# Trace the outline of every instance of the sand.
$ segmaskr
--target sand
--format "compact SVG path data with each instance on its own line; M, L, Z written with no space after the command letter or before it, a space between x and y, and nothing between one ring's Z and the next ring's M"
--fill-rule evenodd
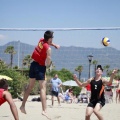
M56 99L53 107L51 107L51 102L50 97L47 101L47 111L52 120L84 120L85 112L87 104L88 103L77 103L79 104L74 103L70 104L66 103L61 103L61 106L58 106ZM49 120L41 114L42 109L41 108L41 102L27 102L26 104L26 108L27 114L23 114L19 109L20 105L21 105L21 101L16 101L15 103L18 109L19 116L20 120ZM106 103L106 104L101 110L101 114L104 116L104 120L120 120L120 103L116 104L115 101L115 97L113 103ZM0 108L0 120L14 120L14 119L10 110L8 103L6 101ZM93 114L92 113L91 120L98 120L96 116ZM34 96L30 97L29 96L29 101L32 97Z

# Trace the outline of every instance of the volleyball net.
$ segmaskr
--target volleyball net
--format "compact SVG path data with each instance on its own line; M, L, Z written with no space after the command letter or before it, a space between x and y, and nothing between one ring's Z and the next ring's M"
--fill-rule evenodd
M120 50L119 46L120 40L119 41L120 35L120 27L104 27L100 28L0 28L0 59L5 61L8 65L10 62L10 55L9 55L5 53L5 49L9 46L14 46L16 53L13 58L13 66L18 66L18 68L22 68L23 60L24 59L26 55L31 55L32 52L34 48L37 44L40 38L43 37L44 33L46 30L50 30L54 31L54 37L53 42L61 46L62 47L58 50L57 50L52 47L52 61L55 67L54 69L59 70L63 68L70 70L71 72L75 72L75 68L78 66L83 66L82 76L83 78L87 78L88 77L89 67L89 55L92 55L92 62L97 60L97 64L101 64L103 67L109 65L109 69L118 68L120 68ZM103 37L108 37L110 40L110 44L108 47L104 47L101 42L101 41ZM91 63L91 75L95 74L94 73L94 63Z

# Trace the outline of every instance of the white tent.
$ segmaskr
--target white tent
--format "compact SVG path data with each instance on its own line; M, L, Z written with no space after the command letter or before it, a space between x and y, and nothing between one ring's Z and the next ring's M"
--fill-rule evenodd
M69 80L62 83L64 84L61 85L68 86L78 86L76 82L73 80Z

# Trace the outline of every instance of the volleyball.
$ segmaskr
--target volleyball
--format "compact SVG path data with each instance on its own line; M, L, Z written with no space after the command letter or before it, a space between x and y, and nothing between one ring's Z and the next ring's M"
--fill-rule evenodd
M108 37L104 37L102 40L102 44L105 46L108 46L110 43L110 39Z

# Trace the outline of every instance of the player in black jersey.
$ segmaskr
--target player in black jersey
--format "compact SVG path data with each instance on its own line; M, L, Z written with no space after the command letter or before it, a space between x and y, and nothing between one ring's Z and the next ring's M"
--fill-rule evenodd
M97 68L96 72L96 76L87 80L86 82L81 83L78 79L76 74L73 75L73 78L80 87L84 87L88 85L89 84L91 84L91 94L90 103L88 103L88 105L86 109L86 111L85 120L90 120L90 116L92 115L93 112L96 115L99 120L103 120L103 116L101 115L99 111L100 111L100 110L105 104L104 90L104 86L107 85L111 84L116 73L117 73L117 69L115 69L113 70L109 81L103 78L102 79L103 70L101 65L98 65Z

